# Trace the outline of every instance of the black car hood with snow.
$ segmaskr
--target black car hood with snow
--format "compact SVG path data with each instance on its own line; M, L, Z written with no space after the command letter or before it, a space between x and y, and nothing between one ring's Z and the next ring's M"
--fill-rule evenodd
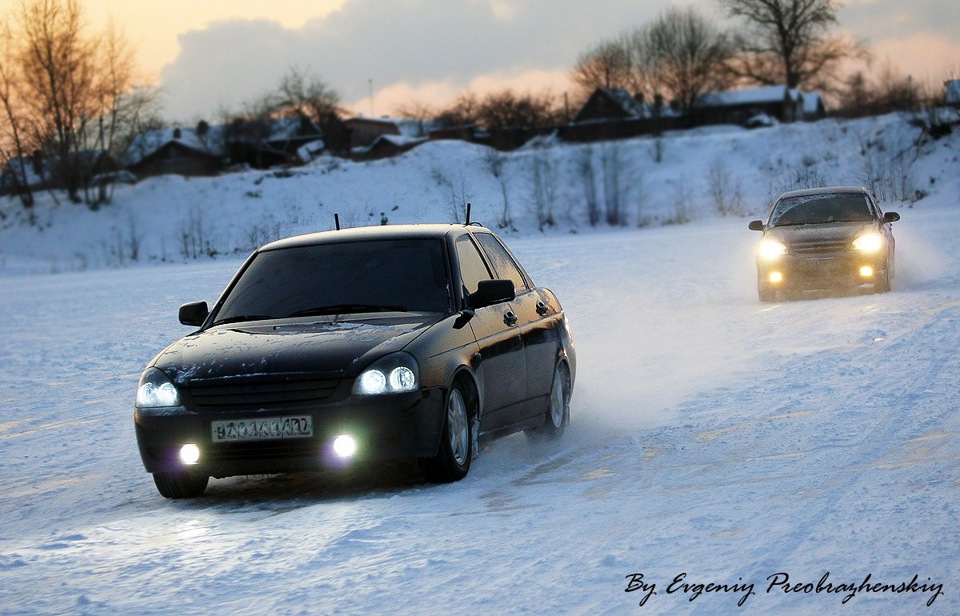
M787 245L798 244L852 241L862 234L877 227L874 223L859 222L833 222L821 224L793 225L787 225L767 228L767 237L779 239Z
M403 348L440 318L437 314L411 313L400 316L353 317L348 320L291 320L222 325L187 336L169 346L155 358L153 365L164 371L178 386L191 380L293 372L325 373L345 377L353 377L373 360Z

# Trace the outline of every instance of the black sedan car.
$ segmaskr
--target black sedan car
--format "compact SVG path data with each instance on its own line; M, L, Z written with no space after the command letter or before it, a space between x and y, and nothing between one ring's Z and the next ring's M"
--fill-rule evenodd
M831 187L792 191L781 194L771 209L766 223L758 219L749 223L749 229L764 232L756 254L759 299L763 302L775 301L778 291L832 290L869 288L876 292L888 292L895 267L895 242L890 225L901 217L895 212L883 213L869 191L859 187Z
M210 311L204 301L181 306L179 321L199 329L167 347L149 363L138 384L134 425L142 462L162 495L171 499L202 495L210 477L318 470L361 460L418 459L427 480L453 482L466 476L481 439L524 430L532 438L558 437L567 425L576 365L574 347L562 307L552 291L536 286L496 234L481 226L407 225L331 231L284 239L261 247L248 258Z

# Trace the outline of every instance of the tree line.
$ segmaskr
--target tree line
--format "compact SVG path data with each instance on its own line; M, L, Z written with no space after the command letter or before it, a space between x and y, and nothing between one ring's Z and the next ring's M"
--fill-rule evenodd
M736 26L726 31L695 9L671 7L651 21L594 44L581 53L569 73L576 90L561 100L549 93L519 93L509 89L480 96L465 92L442 110L414 102L394 111L407 118L431 121L442 126L474 125L488 129L552 127L570 119L570 108L580 106L596 88L618 88L646 101L662 101L684 112L692 109L703 94L742 86L779 84L829 94L848 115L871 113L915 106L922 97L919 86L887 65L877 81L871 81L863 70L844 73L851 60L869 60L865 44L835 31L840 3L834 0L717 0L719 6ZM133 49L116 27L93 33L84 24L81 0L21 0L0 23L0 159L24 206L34 203L27 175L41 154L57 163L55 171L69 200L95 207L110 200L111 183L93 183L91 156L100 151L119 159L138 133L163 127L157 89L136 84ZM217 119L235 131L260 131L271 119L293 115L309 119L321 127L330 127L344 114L338 93L317 77L293 67L279 81L275 90L243 105L239 112L221 109Z

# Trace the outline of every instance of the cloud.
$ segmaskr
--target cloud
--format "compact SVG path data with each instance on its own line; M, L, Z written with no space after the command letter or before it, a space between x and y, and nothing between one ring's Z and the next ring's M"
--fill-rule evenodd
M630 0L605 0L603 10L592 10L581 0L349 0L339 9L294 29L266 20L234 20L211 23L206 29L189 31L179 36L180 52L175 61L161 70L161 85L166 93L167 115L184 119L211 113L221 104L233 108L270 90L292 65L319 76L348 102L359 101L368 97L370 79L378 92L405 85L413 92L447 87L460 90L482 75L518 75L530 71L568 71L579 53L589 45L646 21L669 4L669 0L641 3Z
M939 88L939 83L948 78L955 78L960 67L960 40L950 40L929 32L919 32L903 38L888 38L880 41L872 47L874 58L881 62L880 66L887 62L897 68L905 75L909 75L923 82L930 82L935 88Z
M872 45L889 38L902 38L925 32L956 40L960 39L960 3L955 0L925 0L910 2L899 0L851 0L839 12L840 25L865 39Z
M562 94L566 76L579 54L592 45L643 24L673 4L672 0L603 0L602 6L583 0L344 0L340 7L318 18L301 20L299 27L268 20L237 19L217 22L179 35L180 55L160 71L168 118L189 121L202 117L211 118L220 106L233 110L274 89L285 72L294 66L318 77L339 93L347 107L369 113L371 80L375 92L373 108L377 114L390 113L397 107L415 101L436 106L469 89L481 93L500 86L540 92L548 74L557 94ZM940 71L940 65L960 60L955 42L960 40L960 3L956 0L926 0L905 4L898 0L849 0L839 13L839 28L865 39L881 60L888 54L903 72L920 76L919 70ZM721 15L716 0L685 0L710 17Z

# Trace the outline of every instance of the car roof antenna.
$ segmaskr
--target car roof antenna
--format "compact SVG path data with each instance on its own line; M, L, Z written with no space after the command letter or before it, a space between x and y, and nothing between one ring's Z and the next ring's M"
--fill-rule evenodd
M340 224L339 215L338 213L334 213L335 225L336 230L339 231L341 228Z
M472 205L468 202L466 205L466 220L465 225L468 226L471 224L471 211Z

